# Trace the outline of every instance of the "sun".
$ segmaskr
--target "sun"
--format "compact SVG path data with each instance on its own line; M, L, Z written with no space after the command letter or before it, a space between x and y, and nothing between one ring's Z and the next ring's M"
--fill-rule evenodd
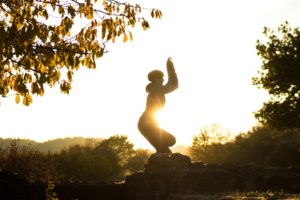
M186 115L178 114L180 113L173 111L172 113L170 110L166 109L159 111L155 113L155 117L158 123L158 126L162 129L168 132L174 136L175 136L177 142L175 143L179 144L186 145L186 146L191 145L193 136L195 134L199 131L199 129L198 124L196 127L195 124L191 119L190 116Z
M162 110L157 111L154 115L155 115L155 119L156 119L160 128L170 127L172 119L170 119L170 117L167 113Z

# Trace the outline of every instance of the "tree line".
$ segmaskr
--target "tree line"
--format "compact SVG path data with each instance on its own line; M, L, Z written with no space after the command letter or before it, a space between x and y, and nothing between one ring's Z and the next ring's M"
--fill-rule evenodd
M265 166L271 166L284 167L300 165L300 129L291 129L277 130L262 126L260 127L256 127L245 133L241 133L229 141L224 142L224 137L217 137L213 134L211 134L206 130L202 130L198 135L194 136L192 145L189 149L190 156L195 161L200 161L205 163L218 164L254 165Z
M21 146L30 146L30 148L43 152L59 153L60 151L76 144L79 145L93 145L101 141L103 139L99 138L94 138L74 137L68 137L64 138L59 138L48 140L44 142L37 142L33 140L29 139L25 139L17 138L19 139L11 138L0 138L0 146L2 146L2 148L6 148L10 146L13 141L17 141L18 145Z
M127 136L115 135L105 139L88 139L94 142L87 142L79 144L74 144L59 151L51 152L43 152L30 145L25 145L16 140L10 140L10 144L5 146L0 146L0 170L9 170L23 175L30 180L39 180L44 182L55 181L85 181L90 182L117 181L124 180L125 176L144 169L148 159L153 152L146 149L135 149L132 143L128 140ZM241 133L230 140L226 140L226 137L216 130L221 130L217 128L203 129L198 134L194 136L192 145L188 149L187 153L194 162L202 162L206 164L222 164L245 165L253 165L265 167L288 167L300 165L300 129L293 129L277 130L262 126L256 127L245 133Z
M222 138L217 136L212 137L207 130L202 130L193 140L193 144L190 149L191 156L195 160L211 163L256 164L266 166L291 166L300 164L300 81L300 27L293 28L287 21L274 30L265 26L263 33L265 37L263 40L257 40L256 47L258 56L260 56L262 62L261 67L256 77L253 77L253 84L259 88L267 90L269 94L269 100L265 102L259 110L255 112L255 116L261 126L256 127L244 134L237 135L232 141L224 142Z
M11 140L10 145L0 147L0 170L9 170L23 175L28 179L34 181L38 180L43 182L56 181L91 181L96 182L112 180L122 180L127 174L142 170L150 154L150 150L138 149L134 149L132 144L126 136L115 135L105 139L91 143L79 144L75 144L63 149L59 152L42 152L29 145L20 145L19 140Z

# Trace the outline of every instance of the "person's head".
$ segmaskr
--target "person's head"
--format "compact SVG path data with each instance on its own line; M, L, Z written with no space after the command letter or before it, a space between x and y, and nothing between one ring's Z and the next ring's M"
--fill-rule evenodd
M154 70L148 73L148 80L153 83L157 83L162 84L164 80L163 78L164 76L163 72L159 70Z

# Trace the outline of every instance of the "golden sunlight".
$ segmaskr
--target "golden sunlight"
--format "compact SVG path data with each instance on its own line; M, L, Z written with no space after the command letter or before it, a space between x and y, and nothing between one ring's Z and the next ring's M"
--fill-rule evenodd
M156 112L155 115L155 119L156 119L158 123L160 128L161 128L165 125L167 120L166 119L165 115L163 115L163 111L161 110L160 110Z
M178 144L189 145L192 143L192 135L196 135L199 131L199 127L198 125L194 126L195 125L190 118L192 115L191 113L191 116L187 116L183 112L181 115L180 111L175 112L177 111L172 112L168 109L165 109L160 111L155 114L155 117L158 123L159 127L170 133L175 136Z

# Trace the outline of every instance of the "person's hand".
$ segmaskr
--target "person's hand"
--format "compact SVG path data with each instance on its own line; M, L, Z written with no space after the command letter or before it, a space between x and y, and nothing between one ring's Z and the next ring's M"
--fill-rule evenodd
M170 56L167 60L167 66L172 65L173 65L173 58L171 57Z

